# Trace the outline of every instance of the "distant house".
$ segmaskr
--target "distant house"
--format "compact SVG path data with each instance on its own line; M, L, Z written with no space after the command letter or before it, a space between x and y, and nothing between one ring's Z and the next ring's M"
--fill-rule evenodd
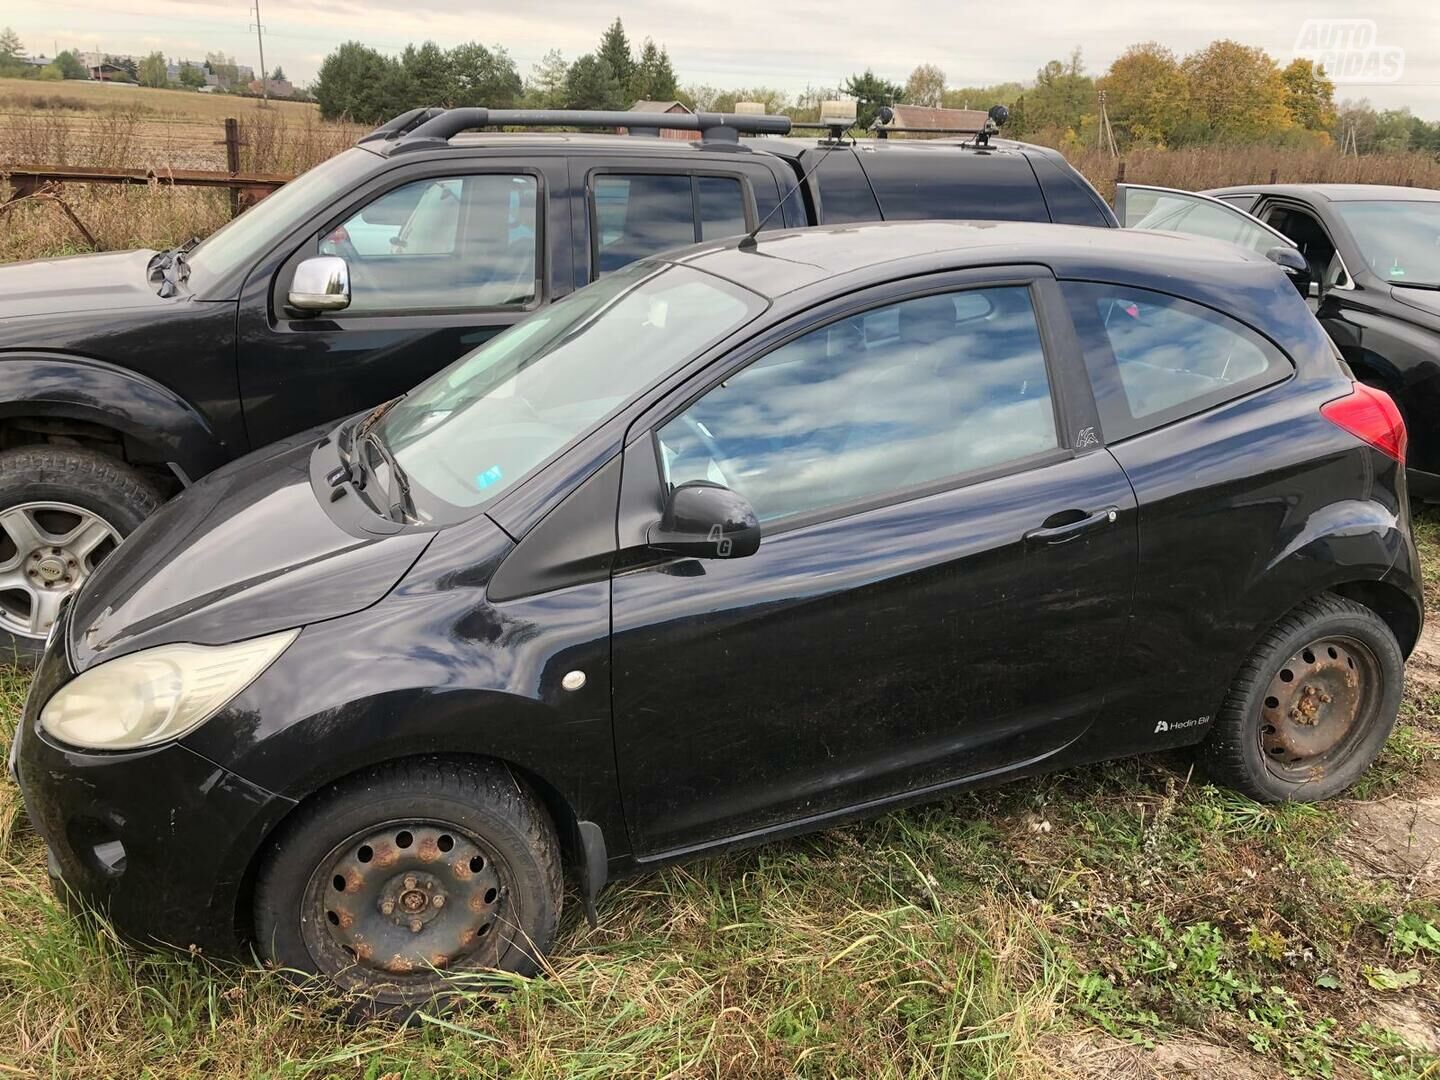
M294 96L295 88L289 80L266 78L263 90L268 91L269 97L288 98ZM262 85L259 79L254 79L248 85L248 89L253 93L258 95L262 93Z
M894 105L894 117L889 127L914 129L930 131L956 131L973 132L983 129L988 114L983 110L939 108L909 105Z
M88 75L91 80L100 81L114 81L121 80L129 75L126 69L112 63L102 61L88 67Z
M692 115L694 111L678 100L668 101L658 101L636 100L628 111L637 112ZM661 138L685 141L694 141L700 138L700 132L663 128L659 132ZM628 128L619 128L619 133L628 135Z
M50 58L43 56L25 56L19 57L20 61L28 67L39 69L48 66L54 61Z

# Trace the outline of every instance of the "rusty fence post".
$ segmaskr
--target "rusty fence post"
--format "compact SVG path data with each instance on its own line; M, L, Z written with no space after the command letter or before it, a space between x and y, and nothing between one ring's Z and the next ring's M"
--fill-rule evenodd
M1278 167L1271 167L1269 182L1272 186L1278 182Z
M225 136L226 162L227 170L233 177L240 172L240 143L237 118L225 118ZM232 217L238 213L240 208L240 193L237 187L232 185L229 190Z

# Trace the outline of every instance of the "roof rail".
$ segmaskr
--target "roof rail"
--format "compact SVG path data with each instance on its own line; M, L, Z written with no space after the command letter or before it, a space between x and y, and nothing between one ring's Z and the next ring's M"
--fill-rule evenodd
M375 141L397 138L434 117L442 114L446 110L436 107L411 109L393 118L358 140L360 144Z
M452 137L466 131L502 126L568 128L625 128L638 134L653 134L662 129L697 131L708 141L737 142L740 134L789 134L792 121L786 116L715 113L657 113L628 111L489 109L478 106L443 110L413 110L396 117L359 141L383 141L391 144L384 152L392 154L446 145Z

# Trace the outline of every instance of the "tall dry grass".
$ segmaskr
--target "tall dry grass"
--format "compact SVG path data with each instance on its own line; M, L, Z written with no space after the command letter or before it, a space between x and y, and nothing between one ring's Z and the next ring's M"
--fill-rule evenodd
M1409 185L1440 189L1440 160L1421 152L1388 153L1360 156L1346 155L1333 148L1325 149L1214 146L1167 150L1133 150L1119 159L1094 149L1068 152L1067 158L1108 200L1113 200L1115 183L1122 160L1126 182L1196 190L1250 183L1357 183Z

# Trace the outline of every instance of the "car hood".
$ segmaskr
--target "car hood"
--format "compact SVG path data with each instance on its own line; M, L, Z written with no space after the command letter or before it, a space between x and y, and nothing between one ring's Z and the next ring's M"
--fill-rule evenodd
M393 587L433 538L433 532L406 531L380 536L362 535L342 528L326 512L311 486L310 459L318 441L319 432L308 432L241 459L212 474L164 506L105 560L72 602L67 632L70 653L78 671L116 656L155 645L180 641L220 645L347 614L375 603Z
M159 306L168 302L157 295L157 286L149 281L146 268L156 252L149 250L130 251L72 256L0 265L0 317L43 315L61 311L72 312L119 309L145 305Z
M1390 286L1390 296L1401 304L1429 315L1434 319L1440 319L1440 291L1429 289Z

